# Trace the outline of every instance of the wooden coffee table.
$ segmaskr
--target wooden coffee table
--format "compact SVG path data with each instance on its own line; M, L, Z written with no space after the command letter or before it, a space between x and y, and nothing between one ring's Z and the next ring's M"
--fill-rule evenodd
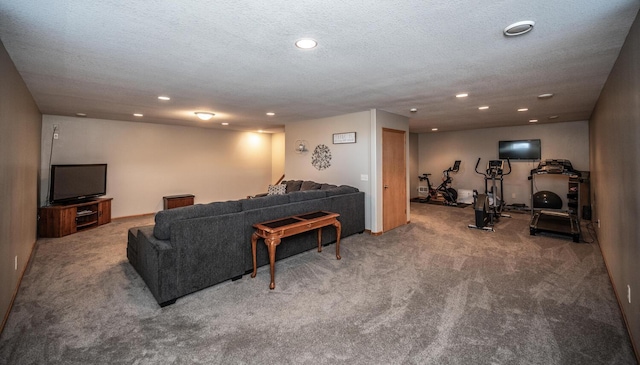
M317 229L318 252L322 252L321 236L322 238L322 227L332 225L336 227L337 236L336 243L336 259L342 259L339 253L341 229L341 224L337 219L340 214L324 211L311 212L270 221L254 224L253 226L256 230L252 235L251 243L252 247L253 269L252 278L256 277L257 269L256 247L258 238L263 238L269 254L270 272L271 276L270 289L275 289L274 270L276 248L280 243L282 238Z

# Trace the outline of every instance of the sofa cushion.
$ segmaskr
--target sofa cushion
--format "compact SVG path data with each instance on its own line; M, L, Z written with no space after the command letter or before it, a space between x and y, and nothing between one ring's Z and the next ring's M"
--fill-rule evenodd
M302 180L289 180L291 181L282 182L286 184L286 193L289 193L295 191L299 191L301 186L303 182Z
M337 185L330 184L324 183L320 185L322 186L321 187L320 190L327 190L335 188L337 188Z
M326 196L328 197L338 195L354 193L359 192L357 188L345 185L342 185L336 188L326 190Z
M249 210L262 208L276 205L280 205L289 203L289 195L268 195L268 196L251 199L244 199L240 201L242 204L242 210L245 211Z
M269 185L267 195L282 195L286 193L286 184L281 184L277 185Z
M293 192L288 194L290 202L296 202L314 199L320 199L326 197L326 192L319 190L308 190L306 191L301 191Z
M302 185L301 183L300 191L317 190L321 188L321 184L311 181L303 181Z
M170 239L171 235L170 227L171 223L175 221L202 217L219 215L238 212L242 211L242 204L238 201L228 201L226 202L217 202L206 204L198 204L190 206L176 208L157 212L155 216L155 226L153 231L156 238L165 240Z

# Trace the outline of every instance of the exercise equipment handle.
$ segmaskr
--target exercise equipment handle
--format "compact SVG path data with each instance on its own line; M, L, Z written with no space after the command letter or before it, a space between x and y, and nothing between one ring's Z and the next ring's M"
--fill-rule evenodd
M475 166L475 172L478 174L480 174L484 176L488 176L485 174L487 173L479 172L477 169L481 160L481 158L478 158L477 162Z
M507 158L508 168L509 166L509 172L505 174L502 175L504 176L508 175L510 174L512 170L511 167L510 160L511 159Z

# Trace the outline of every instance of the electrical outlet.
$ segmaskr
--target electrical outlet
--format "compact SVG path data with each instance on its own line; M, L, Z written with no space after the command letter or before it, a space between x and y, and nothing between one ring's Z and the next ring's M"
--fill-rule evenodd
M630 285L627 285L627 296L628 302L630 305L631 301L631 290Z
M53 127L54 131L58 129L58 124L53 124Z
M53 136L55 140L59 139L59 134L58 133L54 133Z
M14 270L17 271L18 265L18 257L16 254L14 261Z

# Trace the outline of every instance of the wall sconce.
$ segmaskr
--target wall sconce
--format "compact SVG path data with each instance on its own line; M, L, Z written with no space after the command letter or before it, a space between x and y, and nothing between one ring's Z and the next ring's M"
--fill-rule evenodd
M295 152L299 154L301 154L308 151L306 147L307 142L305 141L307 140L297 140L295 143Z

